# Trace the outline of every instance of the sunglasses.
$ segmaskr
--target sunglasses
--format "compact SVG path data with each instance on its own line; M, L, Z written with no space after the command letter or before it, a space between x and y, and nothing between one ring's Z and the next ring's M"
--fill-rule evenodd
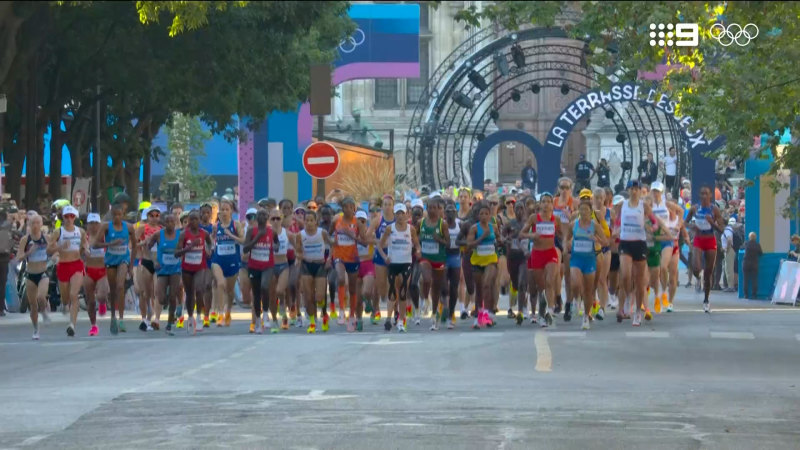
M488 203L492 206L495 206L499 205L499 202L493 201Z
M562 185L558 187L562 190L568 190L570 187L566 185Z
M513 201L506 201L505 204L507 205L511 204L515 204L515 202Z
M250 220L254 220L256 218L256 214L248 214L250 215L246 215L246 219Z
M75 219L76 216L72 214L68 214L63 216L65 219L70 218Z
M271 221L276 222L279 221L283 220L279 217L274 217L269 220Z

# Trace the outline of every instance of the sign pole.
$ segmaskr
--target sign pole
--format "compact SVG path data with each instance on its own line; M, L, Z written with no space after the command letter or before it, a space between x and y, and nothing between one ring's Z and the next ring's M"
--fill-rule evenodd
M317 192L317 196L321 196L326 199L325 184L325 179L319 178L316 181L317 185L316 188ZM319 114L318 119L318 129L319 133L318 138L318 142L324 141L324 116Z

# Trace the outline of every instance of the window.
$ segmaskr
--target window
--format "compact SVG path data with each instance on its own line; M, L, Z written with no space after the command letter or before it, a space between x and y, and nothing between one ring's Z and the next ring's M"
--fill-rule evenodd
M406 100L406 104L414 105L419 101L427 84L430 75L429 66L429 54L430 42L426 39L420 39L420 51L419 55L420 65L420 77L417 79L407 79Z
M375 79L375 106L378 108L394 108L399 106L398 101L398 81L394 79Z

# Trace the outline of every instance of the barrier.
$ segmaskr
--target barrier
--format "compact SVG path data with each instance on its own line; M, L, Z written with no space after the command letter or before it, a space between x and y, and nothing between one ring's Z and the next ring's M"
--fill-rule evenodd
M758 290L756 293L756 300L768 300L773 292L773 288L779 268L781 260L786 257L786 253L764 253L759 261L758 274ZM744 298L744 276L743 267L744 251L742 248L738 254L739 281L738 286L738 294L739 298Z
M784 260L780 263L780 268L776 277L771 298L771 304L789 304L796 307L797 302L798 290L800 290L800 263L792 261Z

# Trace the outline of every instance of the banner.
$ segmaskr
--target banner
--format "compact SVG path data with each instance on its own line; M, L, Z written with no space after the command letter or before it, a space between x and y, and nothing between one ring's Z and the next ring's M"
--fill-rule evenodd
M77 209L81 215L87 214L89 210L89 196L91 192L91 178L76 178L73 188L71 201L73 206Z
M772 304L788 304L795 306L797 301L798 291L800 288L800 263L786 260L781 262L779 271L776 279L771 301Z

